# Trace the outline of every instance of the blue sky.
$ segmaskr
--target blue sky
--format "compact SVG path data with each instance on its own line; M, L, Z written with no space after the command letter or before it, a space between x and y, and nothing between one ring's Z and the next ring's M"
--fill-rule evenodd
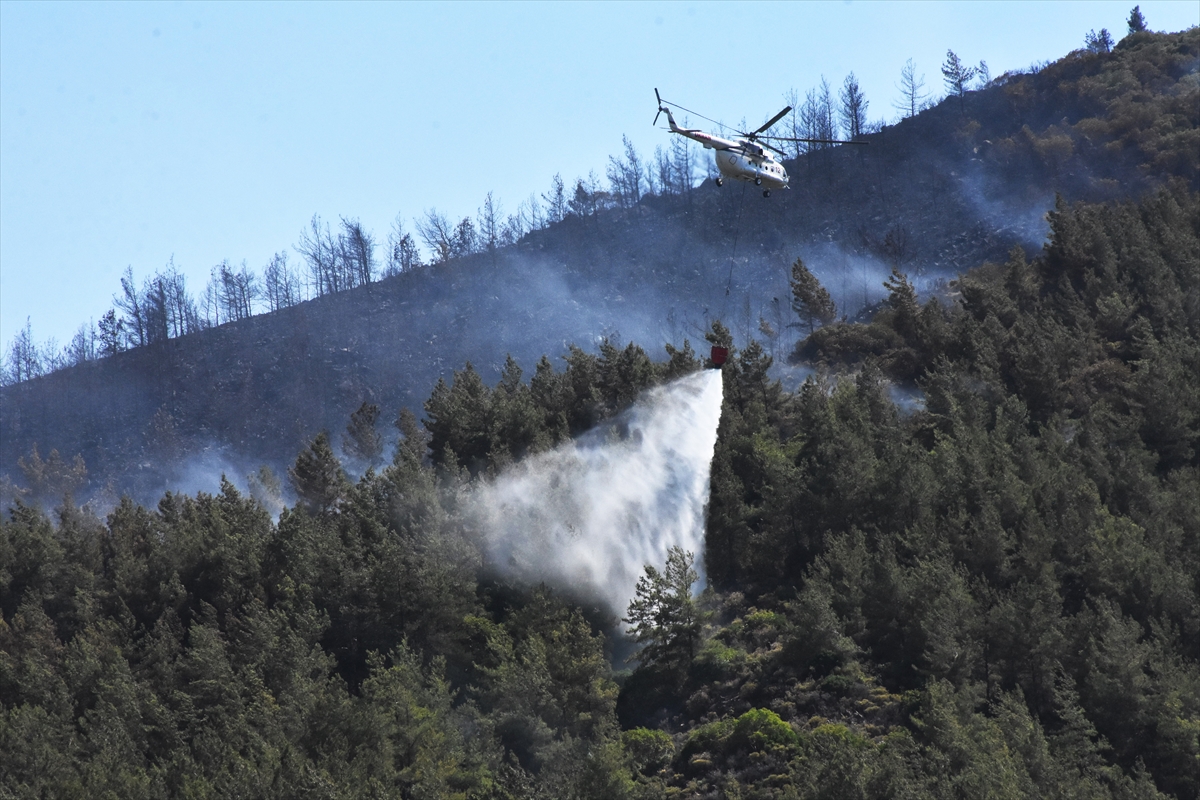
M786 90L807 91L824 75L835 87L853 70L870 102L869 118L892 120L901 66L912 57L931 91L942 91L939 67L949 47L970 63L987 60L993 75L1058 57L1081 45L1089 29L1108 28L1119 40L1132 2L532 3L31 3L0 1L0 344L6 345L30 317L35 338L67 342L80 324L105 313L126 265L141 279L173 258L197 292L222 259L260 269L275 251L290 250L311 215L356 217L381 240L398 214L407 224L432 207L454 218L474 214L490 190L510 213L529 193L546 191L555 172L568 181L594 170L600 175L625 134L647 155L668 136L652 126L656 85L667 98L718 119L756 124L782 107ZM1139 4L1152 30L1178 30L1200 23L1197 3L1158 0Z

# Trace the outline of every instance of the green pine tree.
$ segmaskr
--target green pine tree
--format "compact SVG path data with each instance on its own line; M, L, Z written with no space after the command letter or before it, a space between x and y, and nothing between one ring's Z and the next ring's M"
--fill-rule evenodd
M300 501L311 511L324 513L333 510L344 496L348 485L346 476L330 444L328 433L321 431L308 447L299 454L295 463L289 470L289 476Z
M662 666L670 669L685 669L693 657L700 631L699 612L691 596L691 587L699 577L693 567L693 554L675 545L669 551L664 571L660 573L653 565L645 565L645 574L639 579L624 622L629 623L634 640L644 646L637 656L644 666Z
M830 324L836 316L836 307L829 293L799 257L791 266L791 278L790 283L793 297L792 308L801 319L807 321L811 335L815 327L815 323Z

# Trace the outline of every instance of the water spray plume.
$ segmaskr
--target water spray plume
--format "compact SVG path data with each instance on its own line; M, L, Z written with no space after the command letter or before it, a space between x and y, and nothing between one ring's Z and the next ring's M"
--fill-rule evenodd
M556 449L522 461L473 496L471 515L484 533L493 563L513 576L533 582L541 581L600 597L617 613L623 614L645 564L663 567L670 547L677 545L696 554L696 567L701 568L710 473L722 401L722 376L719 370L703 370L647 392L632 408L610 423Z

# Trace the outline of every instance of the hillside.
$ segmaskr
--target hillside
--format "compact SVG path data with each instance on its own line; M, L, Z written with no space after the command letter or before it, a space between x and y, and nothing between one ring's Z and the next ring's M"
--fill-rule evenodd
M1112 54L1078 53L888 128L860 152L823 151L788 167L811 180L737 228L737 195L711 186L549 226L492 258L473 257L4 388L5 438L81 429L93 488L112 478L148 492L187 451L209 445L288 465L289 496L267 470L244 492L225 479L198 493L156 492L153 505L113 498L111 510L55 494L82 480L83 463L26 456L31 502L14 501L0 523L0 794L22 797L258 797L639 800L965 798L1196 798L1200 785L1200 189L1188 149L1198 126L1200 34L1131 34ZM576 574L530 582L476 511L480 497L540 463L548 493L569 480L558 453L610 448L597 502L620 510L617 485L647 482L631 452L662 445L638 425L640 408L702 377L710 474L694 493L705 511L703 553L675 549L645 567L627 608L612 608ZM758 311L800 253L846 313L797 341L754 340ZM343 459L336 440L364 396L399 412L393 435L359 412ZM887 263L860 315L849 289L869 257ZM691 348L656 345L688 335L731 351L719 373ZM874 232L912 224L912 249L884 248ZM777 381L772 351L808 374L794 390ZM1049 191L1033 243L1027 209ZM629 343L593 339L618 323ZM528 536L527 550L552 552L556 542ZM519 537L527 520L497 505ZM735 304L749 297L752 313L742 329ZM735 232L734 286L724 298ZM919 398L898 404L898 385Z
M636 207L566 218L492 254L469 257L88 363L0 390L0 470L21 483L17 460L37 445L41 454L81 455L90 471L116 488L150 498L167 486L209 487L221 470L243 475L265 462L281 468L318 429L341 430L350 413L368 400L393 415L401 406L416 409L437 379L470 360L488 380L496 378L508 353L530 370L543 353L555 360L572 342L591 350L603 335L643 343L695 341L712 318L722 318L742 343L759 334L760 317L776 329L771 352L781 356L793 342L786 269L802 255L846 314L878 301L890 266L899 267L924 291L986 260L1002 261L1013 244L1037 251L1056 191L1070 200L1136 196L1171 177L1197 185L1195 71L1197 32L1173 35L1138 34L1123 41L1111 54L1076 53L1035 73L1003 76L986 89L949 100L870 137L870 146L817 151L788 164L794 187L767 200L740 185L717 189L710 181L682 194L644 197ZM85 495L102 487L95 481L80 489Z

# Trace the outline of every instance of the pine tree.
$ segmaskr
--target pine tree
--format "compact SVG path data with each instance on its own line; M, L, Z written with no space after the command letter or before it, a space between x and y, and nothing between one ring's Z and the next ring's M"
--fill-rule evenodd
M117 316L115 309L110 308L97 324L99 334L100 348L99 352L102 357L112 356L124 349L124 328L123 319Z
M946 60L942 67L942 71L947 89L950 94L956 96L960 99L960 111L963 107L965 93L968 85L977 73L977 68L965 65L957 55L952 50L948 50Z
M1132 34L1145 31L1147 30L1146 22L1144 17L1140 11L1140 6L1135 5L1131 11L1127 21L1128 29L1128 33Z
M57 449L52 449L46 460L41 459L36 443L32 447L28 460L23 457L18 458L18 465L22 471L33 498L48 502L60 500L65 495L71 495L86 484L88 472L82 456L77 454L69 463L62 458Z
M289 476L300 501L312 511L324 513L333 509L345 493L348 483L344 472L332 449L328 433L321 431L308 448L299 454L295 463L289 470Z
M693 553L685 551L678 545L669 549L665 570L661 573L652 565L645 565L645 574L639 579L624 622L631 624L631 633L637 643L645 645L637 656L642 664L685 668L693 656L700 629L699 613L691 596L691 587L699 578L693 567Z
M836 315L836 307L829 294L799 257L792 266L790 282L793 296L792 308L801 319L807 319L811 335L815 327L815 322L819 321L823 324L828 324L833 321Z
M1107 29L1103 28L1097 33L1095 30L1091 30L1085 37L1085 44L1087 51L1095 53L1107 53L1111 51L1113 44L1112 38Z
M343 441L343 448L348 455L365 463L369 468L378 465L383 449L382 438L376 430L375 425L379 416L379 406L364 401L357 411L351 415Z

